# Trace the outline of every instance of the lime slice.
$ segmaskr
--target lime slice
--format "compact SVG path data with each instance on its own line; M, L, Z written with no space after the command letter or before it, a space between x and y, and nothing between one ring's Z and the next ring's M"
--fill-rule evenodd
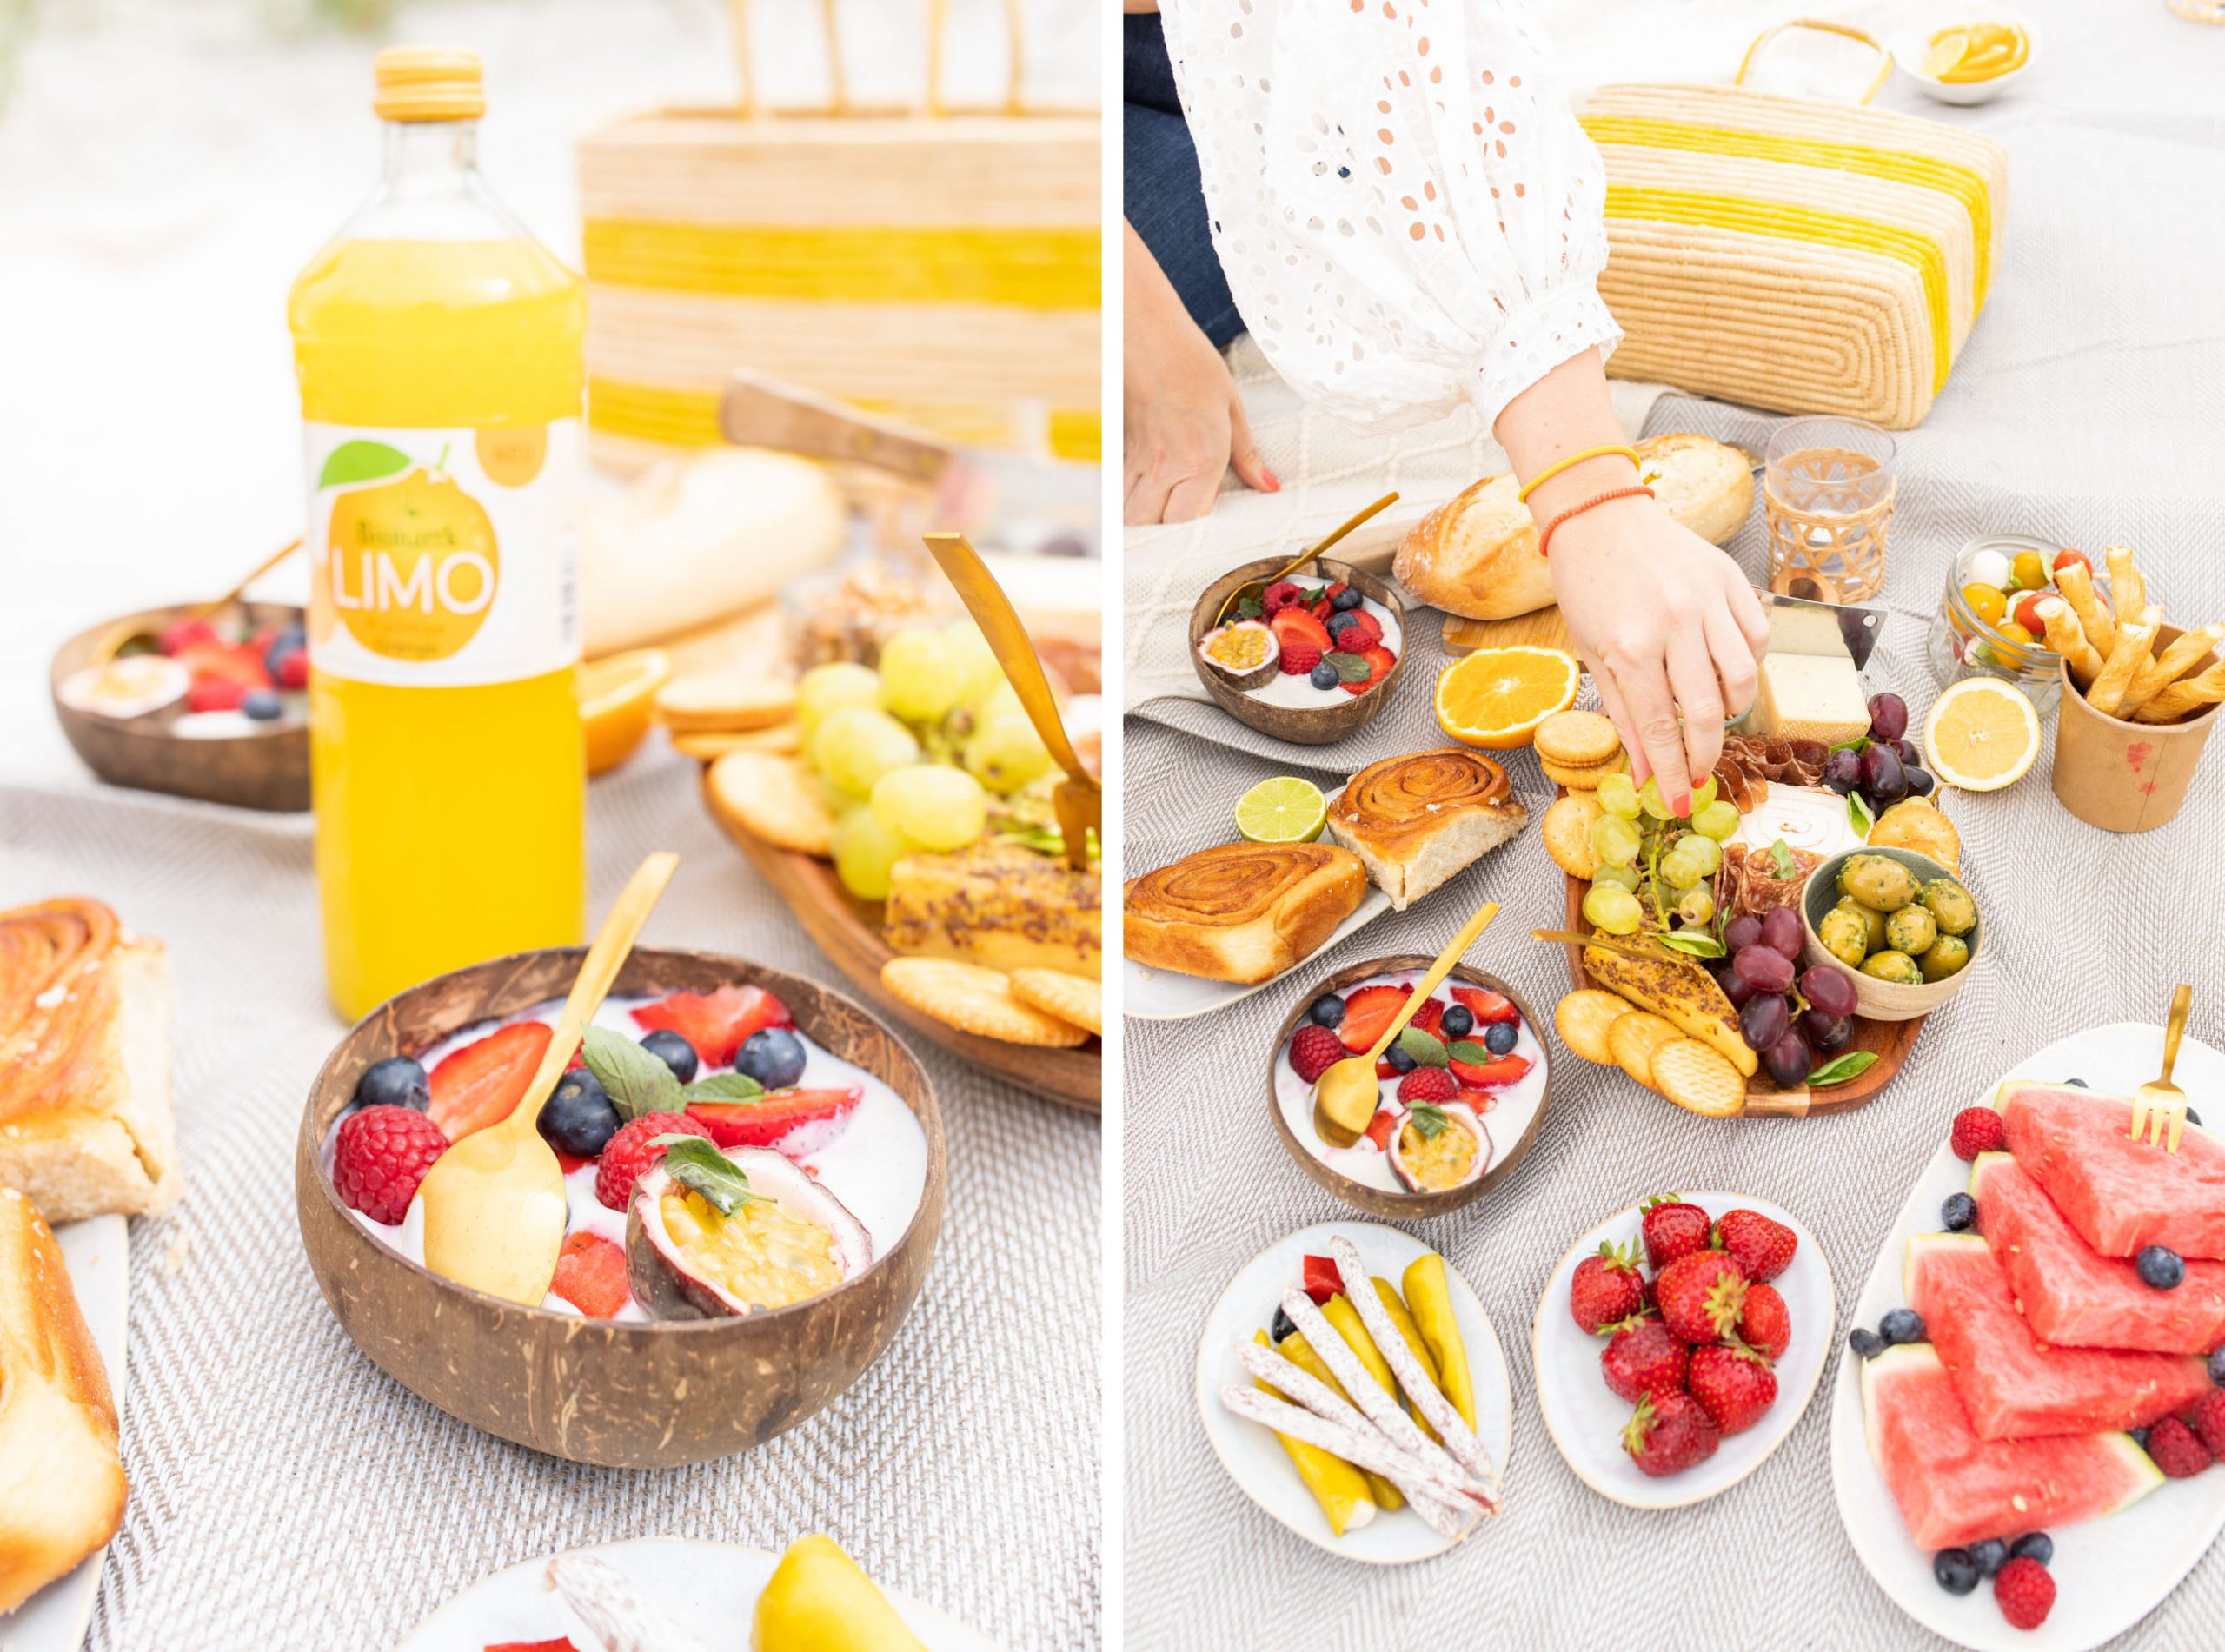
M1235 809L1235 822L1243 839L1258 844L1310 842L1318 839L1325 821L1325 800L1320 790L1306 780L1292 777L1277 777L1259 783L1245 794Z

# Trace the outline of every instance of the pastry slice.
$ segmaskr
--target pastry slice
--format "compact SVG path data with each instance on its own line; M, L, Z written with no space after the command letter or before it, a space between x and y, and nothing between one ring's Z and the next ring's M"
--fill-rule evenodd
M1358 858L1370 877L1399 911L1437 888L1489 851L1518 834L1527 822L1526 810L1512 799L1508 774L1498 764L1465 747L1450 747L1383 760L1356 773L1327 812L1328 831Z
M1215 846L1131 880L1124 887L1123 940L1126 957L1146 966L1247 985L1268 980L1310 956L1358 906L1365 894L1367 877L1357 856L1324 842L1268 845L1240 842Z

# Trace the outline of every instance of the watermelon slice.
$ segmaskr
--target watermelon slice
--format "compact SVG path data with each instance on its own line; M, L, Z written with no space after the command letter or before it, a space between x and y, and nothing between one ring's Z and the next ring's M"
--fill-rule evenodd
M2126 1349L2181 1354L2205 1353L2225 1340L2225 1261L2188 1260L2183 1282L2174 1290L2155 1290L2141 1282L2131 1261L2098 1255L2076 1232L2041 1188L2008 1152L1982 1153L1973 1163L1969 1189L1979 1207L1979 1224L2036 1333L2047 1342L2072 1347Z
M2107 1257L2134 1257L2149 1244L2164 1244L2186 1257L2225 1258L2225 1145L2196 1125L2186 1128L2177 1153L2130 1136L2130 1100L2069 1086L2010 1082L1996 1096L2010 1152L2093 1249Z
M1989 1441L2125 1430L2149 1424L2199 1399L2209 1386L2203 1360L2189 1356L2051 1346L2035 1337L1987 1240L1975 1234L1940 1233L1917 1236L1908 1244L1903 1284L1907 1304L1919 1314L1977 1436Z
M2111 1432L2019 1440L1982 1441L1973 1430L1938 1355L1929 1343L1893 1345L1863 1365L1861 1375L1868 1446L1916 1545L1928 1552L2117 1513L2162 1483L2164 1476L2128 1434Z

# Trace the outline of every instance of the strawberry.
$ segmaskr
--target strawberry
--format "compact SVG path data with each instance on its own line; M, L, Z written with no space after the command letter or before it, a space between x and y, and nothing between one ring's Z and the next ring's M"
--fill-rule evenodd
M244 686L227 678L214 676L196 676L190 680L187 697L188 711L197 713L237 710L242 706L249 690Z
M632 1013L636 1025L647 1030L671 1030L687 1040L706 1066L727 1067L748 1037L767 1027L792 1028L794 1020L787 1007L776 996L759 987L727 985L709 994L675 993L657 1003L635 1009Z
M506 1642L488 1644L483 1652L578 1652L569 1636L561 1636L554 1639L528 1642Z
M1323 595L1308 605L1308 610L1316 620L1321 621L1325 627L1334 611L1333 605L1327 596Z
M1308 1255L1303 1257L1303 1284L1308 1297L1319 1307L1342 1293L1344 1289L1341 1276L1333 1259L1326 1257Z
M721 1149L741 1146L769 1147L794 1158L819 1151L840 1135L863 1098L861 1086L780 1090L747 1101L727 1103L693 1101L687 1105L687 1115L703 1126Z
M1533 1064L1529 1058L1511 1053L1478 1064L1453 1059L1449 1063L1451 1073L1464 1086L1486 1090L1498 1088L1518 1081L1529 1071Z
M621 1125L607 1144L600 1161L595 1186L596 1198L607 1209L627 1210L641 1175L663 1157L666 1148L656 1144L654 1138L666 1134L687 1134L709 1138L704 1125L682 1114L665 1112L644 1113Z
M2026 1556L2010 1559L1994 1577L1996 1602L2004 1619L2013 1627L2028 1630L2038 1628L2047 1619L2056 1598L2056 1587L2049 1570L2037 1561Z
M1443 1000L1432 998L1421 1004L1409 1021L1409 1025L1436 1037L1441 1038L1441 1025L1446 1005Z
M1624 1320L1609 1328L1612 1334L1601 1357L1602 1374L1607 1386L1620 1397L1635 1403L1650 1394L1681 1390L1684 1387L1690 1356L1689 1348L1655 1317L1645 1316Z
M1331 601L1333 607L1335 599L1343 594L1349 587L1348 582L1338 581L1332 581L1322 589L1321 595Z
M1391 1109L1381 1109L1372 1117L1364 1134L1382 1151L1388 1152L1391 1141L1401 1122L1401 1115Z
M1319 664L1323 657L1323 650L1305 639L1295 637L1281 647L1279 658L1279 669L1284 674L1308 674Z
M1659 1271L1655 1281L1657 1300L1664 1319L1670 1330L1688 1342L1697 1344L1718 1342L1734 1332L1744 1301L1745 1278L1737 1263L1724 1252L1703 1250L1678 1258Z
M2004 1129L2001 1115L1989 1106L1980 1105L1963 1109L1955 1117L1950 1133L1950 1143L1956 1157L1966 1161L1972 1160L1981 1153L2002 1150L2004 1139Z
M1378 1058L1376 1064L1376 1074L1378 1081L1394 1080L1401 1077L1399 1069L1391 1062L1387 1057Z
M1348 1053L1359 1053L1370 1049L1411 995L1409 988L1383 984L1361 986L1347 997L1345 1018L1336 1032Z
M1510 998L1494 991L1471 986L1456 985L1450 989L1452 998L1471 1011L1476 1023L1480 1025L1500 1022L1519 1025L1521 1018L1519 1012Z
M176 620L162 630L158 637L158 647L163 654L176 658L186 648L198 643L218 643L220 640L214 627L205 618Z
M1401 1078L1397 1092L1398 1099L1405 1105L1438 1104L1455 1099L1461 1087L1448 1071L1439 1068L1418 1066Z
M425 1115L409 1107L388 1105L358 1108L342 1123L335 1141L332 1172L335 1189L343 1204L382 1224L395 1225L404 1220L420 1183L450 1143L439 1126Z
M1787 1227L1750 1210L1738 1209L1727 1212L1716 1223L1711 1243L1737 1259L1749 1281L1765 1282L1779 1276L1790 1263L1797 1248L1797 1236Z
M175 654L196 679L220 679L239 684L245 691L272 687L272 680L258 650L250 644L229 645L211 639L188 643Z
M1708 1246L1712 1223L1707 1212L1699 1207L1682 1201L1678 1195L1671 1193L1651 1197L1643 1205L1642 1228L1648 1259L1657 1271L1665 1268L1670 1263Z
M1472 1090L1463 1088L1458 1092L1455 1099L1470 1107L1479 1117L1493 1109L1500 1098L1495 1091Z
M2189 1477L2209 1467L2213 1456L2204 1444L2187 1425L2175 1416L2166 1416L2151 1426L2146 1446L2148 1454L2165 1476L2173 1478Z
M1265 587L1261 599L1262 613L1270 619L1298 600L1301 590L1294 581L1283 579Z
M1639 1402L1622 1436L1624 1448L1640 1471L1655 1477L1676 1474L1712 1456L1720 1440L1717 1430L1700 1405L1687 1393L1673 1391L1653 1394Z
M1643 1285L1632 1248L1617 1248L1610 1241L1602 1241L1598 1253L1584 1258L1577 1265L1571 1284L1571 1310L1576 1323L1588 1334L1597 1335L1605 1328L1638 1314L1643 1305Z
M1349 1057L1352 1052L1333 1031L1310 1022L1300 1026L1292 1040L1287 1055L1293 1071L1308 1085L1314 1084L1329 1066Z
M308 654L304 648L296 647L285 651L278 656L273 673L279 687L300 691L307 687L309 669Z
M1274 614L1269 624L1279 644L1286 649L1296 640L1308 641L1325 653L1332 648L1332 641L1325 626L1305 608L1287 607Z
M2189 1425L2202 1443L2215 1456L2225 1456L2225 1389L2211 1389L2195 1406Z
M1735 1332L1738 1341L1772 1361L1782 1357L1790 1340L1791 1331L1789 1312L1783 1297L1771 1284L1750 1283Z
M1767 1359L1748 1350L1712 1344L1692 1350L1688 1368L1688 1387L1721 1436L1732 1436L1751 1426L1772 1405L1777 1395L1777 1380Z
M1341 686L1347 693L1356 696L1365 692L1385 677L1396 662L1396 656L1378 643L1362 649L1346 650L1357 654L1370 665L1371 673L1365 680L1356 682L1345 682Z
M626 1255L623 1247L594 1233L583 1231L571 1234L565 1240L549 1290L589 1317L609 1318L623 1308L630 1297Z
M521 1098L553 1036L552 1029L539 1022L521 1022L507 1026L450 1052L429 1073L429 1117L454 1142L508 1118Z

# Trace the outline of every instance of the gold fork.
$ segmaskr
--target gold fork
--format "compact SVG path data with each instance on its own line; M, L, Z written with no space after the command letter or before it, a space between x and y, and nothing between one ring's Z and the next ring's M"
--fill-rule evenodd
M2161 1076L2140 1087L2133 1099L2131 1138L2138 1142L2147 1128L2149 1144L2162 1144L2170 1153L2178 1152L2188 1105L2182 1092L2170 1080L2190 1006L2192 986L2182 983L2175 992L2167 1021Z

